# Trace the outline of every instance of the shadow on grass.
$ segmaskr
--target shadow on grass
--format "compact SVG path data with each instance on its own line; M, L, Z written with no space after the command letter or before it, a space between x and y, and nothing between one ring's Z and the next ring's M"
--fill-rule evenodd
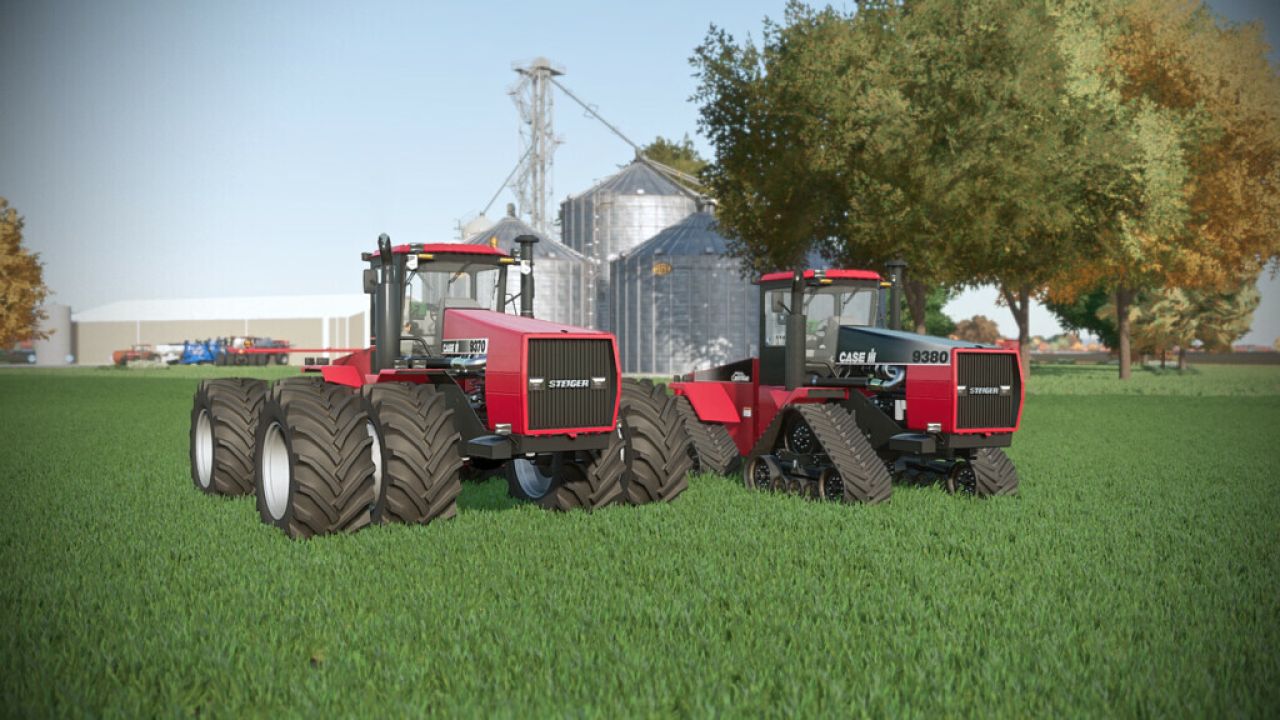
M508 495L506 481L500 476L491 476L482 482L463 482L462 489L457 501L460 510L469 511L501 511L510 510L518 507L521 503Z

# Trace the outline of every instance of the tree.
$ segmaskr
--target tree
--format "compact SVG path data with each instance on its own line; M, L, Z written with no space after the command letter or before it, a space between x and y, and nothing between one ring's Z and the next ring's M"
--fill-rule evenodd
M38 324L45 317L39 306L49 293L43 282L43 268L38 255L22 247L24 220L4 197L0 197L0 348L9 348L19 342L47 337L46 333L38 332Z
M996 344L1002 337L997 323L983 315L976 315L969 319L958 322L954 333L959 339L969 342L988 344Z
M956 294L956 290L942 286L934 287L928 294L925 301L924 318L916 318L915 311L910 307L906 307L907 314L915 328L924 328L915 330L924 334L941 337L949 336L955 332L956 324L944 311L945 306Z
M1175 348L1178 352L1178 370L1186 368L1186 350L1197 341L1208 350L1229 351L1234 342L1249 331L1254 313L1260 301L1255 278L1235 290L1224 292L1174 288L1151 292L1141 297L1131 310L1132 336L1136 350L1162 355ZM1099 315L1114 315L1114 306L1107 305L1099 309Z
M689 136L685 134L682 140L678 142L659 136L640 150L641 156L693 177L698 177L708 163L698 152ZM692 184L676 177L676 181L688 186Z
M714 26L691 60L700 82L693 99L701 104L699 125L716 151L704 174L719 205L718 220L734 251L758 271L795 267L814 249L835 264L876 267L899 257L911 266L903 288L914 320L925 317L930 287L957 283L957 267L944 261L948 246L944 218L927 207L926 129L907 109L902 73L885 59L902 60L904 42L886 31L889 10L869 6L850 16L828 8L819 12L793 2L782 25L767 21L761 47L750 41L740 43Z
M1130 310L1144 292L1168 288L1225 292L1280 256L1280 83L1269 63L1257 27L1224 25L1198 3L1179 0L1064 0L1064 16L1075 21L1063 45L1071 50L1076 74L1071 90L1114 118L1115 148L1131 147L1135 152L1117 161L1129 171L1117 181L1090 190L1087 216L1097 251L1087 265L1068 268L1052 290L1056 300L1067 303L1101 283L1112 292L1121 379L1130 376Z
M1095 336L1106 346L1113 349L1117 347L1117 341L1114 311L1109 314L1099 312L1112 298L1110 291L1104 287L1100 286L1078 294L1069 302L1047 299L1044 303L1045 307L1054 314L1060 324L1064 329L1080 333L1089 333Z

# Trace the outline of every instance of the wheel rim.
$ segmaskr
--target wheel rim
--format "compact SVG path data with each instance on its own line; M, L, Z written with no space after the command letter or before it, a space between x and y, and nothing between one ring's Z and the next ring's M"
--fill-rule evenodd
M831 501L838 501L843 500L843 482L839 473L831 467L823 472L819 479L819 491L820 499Z
M281 424L274 421L267 429L264 439L261 463L261 471L263 479L263 492L268 511L273 519L282 520L288 507L291 478L291 471L287 446Z
M524 494L531 499L539 499L546 495L552 485L553 477L549 474L543 473L536 464L524 458L520 458L512 461L517 482Z
M946 487L949 493L972 494L976 493L976 475L970 463L957 463L947 477Z
M197 477L201 487L206 488L210 486L212 474L213 439L212 426L210 414L207 409L202 409L199 414L197 420L195 444L196 444L196 461Z
M366 422L366 429L371 441L371 451L374 468L374 493L375 503L381 497L381 493L383 477L383 460L381 446L378 434L375 427L371 422Z
M772 480L770 470L766 462L761 458L757 458L752 461L749 476L752 488L758 490L767 490L770 486Z
M785 438L787 448L793 452L801 454L811 454L815 443L813 433L806 423L802 422L795 422L788 431Z

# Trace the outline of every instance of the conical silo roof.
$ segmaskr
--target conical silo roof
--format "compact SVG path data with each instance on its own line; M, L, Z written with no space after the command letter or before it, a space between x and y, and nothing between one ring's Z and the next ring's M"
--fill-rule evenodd
M515 238L522 235L535 235L540 241L533 246L534 261L550 259L569 259L586 262L586 258L575 250L537 231L518 218L508 214L491 227L468 238L463 242L474 245L489 244L516 255L519 249L515 242Z
M617 173L608 177L589 189L572 197L579 197L601 193L624 195L680 195L689 196L694 194L649 165L644 160L636 159Z
M646 257L659 255L676 256L727 255L729 251L728 242L716 229L715 215L707 211L698 211L676 224L663 230L628 253L628 257Z

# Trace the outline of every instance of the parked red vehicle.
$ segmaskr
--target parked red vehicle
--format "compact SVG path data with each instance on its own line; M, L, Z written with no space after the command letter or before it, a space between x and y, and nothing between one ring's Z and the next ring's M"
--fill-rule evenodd
M424 523L453 516L463 473L505 472L512 495L552 509L596 508L623 500L632 504L672 500L684 490L692 460L674 398L649 383L622 379L613 335L534 319L531 235L517 238L523 249L520 259L488 246L444 244L392 245L384 234L376 252L363 254L365 289L371 298L373 345L326 364L308 364L302 376L278 381L269 388L261 379L205 380L196 394L192 415L191 450L193 483L206 492L225 494L256 493L262 520L295 537L350 530L381 521ZM521 272L519 298L506 297L508 268ZM518 299L519 315L506 312Z
M871 270L808 270L767 274L761 277L760 356L687 375L672 384L699 466L714 472L733 472L744 460L744 481L748 488L786 490L817 498L873 503L889 499L893 479L941 482L950 490L985 496L1016 493L1018 473L1001 448L1008 446L1020 423L1025 387L1017 350L902 332L897 318L899 277L888 283Z

